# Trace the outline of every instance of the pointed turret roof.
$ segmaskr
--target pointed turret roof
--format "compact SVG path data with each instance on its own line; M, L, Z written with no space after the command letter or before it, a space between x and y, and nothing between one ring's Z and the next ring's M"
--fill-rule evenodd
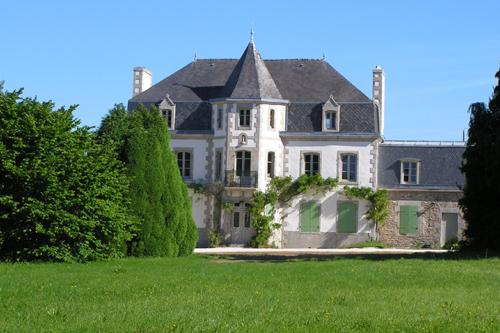
M283 99L273 79L259 53L252 39L250 42L219 95L219 98L244 99Z

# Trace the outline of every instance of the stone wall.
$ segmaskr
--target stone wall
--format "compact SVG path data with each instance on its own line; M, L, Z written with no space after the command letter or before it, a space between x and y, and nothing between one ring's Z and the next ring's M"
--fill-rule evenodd
M421 246L422 247L441 247L445 241L443 230L447 224L443 223L442 213L453 213L458 214L458 226L459 232L463 231L465 225L458 201L462 194L460 191L407 191L390 191L388 195L392 205L392 211L387 220L384 226L379 229L380 240L386 245L405 248ZM418 206L418 230L417 234L401 234L399 229L400 225L400 206L407 205Z

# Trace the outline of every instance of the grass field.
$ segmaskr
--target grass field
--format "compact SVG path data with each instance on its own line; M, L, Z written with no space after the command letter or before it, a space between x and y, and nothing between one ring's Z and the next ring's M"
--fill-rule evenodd
M281 258L276 261L253 261L238 257L227 257L194 255L188 258L127 259L81 264L47 263L25 264L0 263L0 332L292 332L500 332L500 261L497 257L482 259L475 255L465 256L445 255L411 256L309 257L299 259Z

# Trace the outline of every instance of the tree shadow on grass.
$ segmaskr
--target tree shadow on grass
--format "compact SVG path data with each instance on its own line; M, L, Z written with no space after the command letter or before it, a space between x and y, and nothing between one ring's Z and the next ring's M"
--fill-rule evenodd
M471 260L479 260L489 258L500 258L500 252L489 252L483 251L479 252L463 251L455 251L457 252L437 253L428 252L408 253L375 253L371 254L361 253L331 254L317 253L278 253L274 254L270 253L266 253L258 254L254 253L242 254L221 254L205 255L214 262L226 263L229 262L245 262L249 261L258 262L273 262L275 263L301 261L328 261L348 259L376 261L399 260L403 259L406 260L418 259L423 260L444 260L448 261Z

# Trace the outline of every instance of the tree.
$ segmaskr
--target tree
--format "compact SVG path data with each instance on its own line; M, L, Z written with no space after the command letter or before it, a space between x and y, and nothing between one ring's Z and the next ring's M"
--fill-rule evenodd
M52 102L41 103L32 98L21 98L22 90L3 93L0 85L0 258L4 260L46 260L87 261L120 256L124 253L125 243L132 238L135 222L127 213L125 205L128 183L122 163L117 160L112 149L95 143L95 136L88 127L78 127L79 121L74 118L72 113L76 106L55 110Z
M175 156L169 147L170 136L165 119L161 117L158 109L154 107L149 111L142 105L130 115L122 104L117 104L103 120L97 132L100 141L103 145L115 147L118 156L125 164L127 168L127 173L131 180L129 196L130 200L130 211L141 221L139 231L129 247L130 254L138 256L174 256L191 254L196 245L198 237L197 229L191 214L191 203L186 186L183 181L179 172Z
M473 249L500 249L500 70L494 75L499 81L487 106L483 103L474 103L469 108L470 118L467 143L462 162L461 170L465 175L465 184L463 188L463 196L459 203L463 211L466 224L464 234L467 246Z

